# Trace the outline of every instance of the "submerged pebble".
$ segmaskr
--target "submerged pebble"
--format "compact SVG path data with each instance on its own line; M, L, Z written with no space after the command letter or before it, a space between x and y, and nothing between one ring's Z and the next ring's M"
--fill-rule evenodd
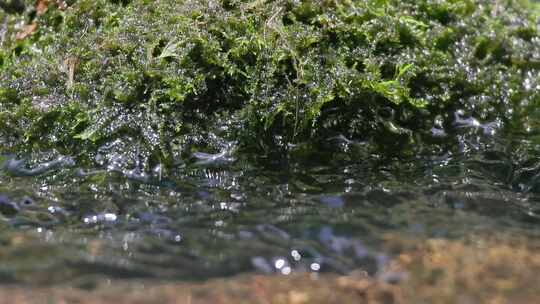
M0 195L0 213L1 213L5 216L6 216L10 217L15 215L18 213L20 209L17 203L11 201L9 197L5 195Z

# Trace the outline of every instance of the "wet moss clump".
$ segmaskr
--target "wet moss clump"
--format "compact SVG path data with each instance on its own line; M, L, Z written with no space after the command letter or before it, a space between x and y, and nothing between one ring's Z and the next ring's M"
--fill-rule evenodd
M101 150L140 156L152 163L173 163L195 150L218 151L234 140L240 147L265 151L301 142L317 143L337 136L369 142L382 149L407 150L433 136L433 128L444 130L456 124L456 110L464 117L473 117L482 123L495 122L500 125L524 126L524 118L540 101L540 51L539 20L533 5L525 1L454 0L270 1L135 0L129 1L79 0L65 1L24 1L26 9L0 15L5 20L0 52L0 141L5 149L25 152L52 150L90 160Z

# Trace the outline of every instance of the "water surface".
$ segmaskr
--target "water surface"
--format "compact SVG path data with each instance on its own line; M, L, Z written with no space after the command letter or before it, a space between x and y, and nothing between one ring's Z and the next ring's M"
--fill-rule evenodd
M420 240L430 238L462 239L472 234L496 231L539 241L540 207L540 171L538 135L531 131L500 129L495 125L456 115L454 123L446 130L433 130L432 142L426 141L425 148L405 155L391 156L372 153L368 145L339 136L331 138L316 148L304 145L291 146L287 152L264 155L225 151L215 154L197 153L165 174L159 166L145 173L136 167L110 161L91 168L79 168L69 156L46 153L27 157L4 155L0 182L0 258L0 279L3 283L52 284L68 283L82 286L106 279L131 278L169 281L200 280L249 272L290 274L302 272L321 272L344 273L360 269L375 277L395 252L390 252L382 246L385 235L390 233Z

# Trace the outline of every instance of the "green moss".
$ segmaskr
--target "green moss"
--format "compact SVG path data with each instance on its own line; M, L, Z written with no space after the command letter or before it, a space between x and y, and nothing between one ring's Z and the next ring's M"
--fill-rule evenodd
M51 7L44 15L35 16L28 7L27 14L15 18L38 21L38 31L24 41L7 43L0 55L0 99L3 119L0 132L11 140L13 146L26 149L53 148L80 155L89 155L101 145L134 137L152 161L170 162L188 149L218 149L225 140L235 140L245 147L260 149L297 142L316 142L338 134L400 149L428 133L436 117L443 117L449 125L455 109L464 109L466 113L485 121L514 119L511 113L523 113L523 100L529 105L540 102L539 85L540 40L537 20L528 2L475 0L462 1L448 0L395 1L391 0L335 1L326 0L308 1L277 0L273 1L143 1L78 0L63 11Z

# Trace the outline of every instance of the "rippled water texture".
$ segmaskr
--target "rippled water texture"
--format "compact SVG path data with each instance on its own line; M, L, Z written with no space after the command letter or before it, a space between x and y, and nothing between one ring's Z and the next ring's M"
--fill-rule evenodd
M51 284L67 282L83 285L104 278L138 278L168 280L196 280L248 272L289 274L299 272L346 272L361 269L369 274L397 278L379 271L393 253L383 250L381 244L385 234L390 233L421 239L432 237L459 239L476 232L498 231L538 239L540 171L538 136L533 133L502 130L495 124L483 123L457 112L451 129L433 131L433 141L443 138L458 139L453 145L436 144L438 148L410 157L386 157L370 154L365 144L338 137L329 139L327 146L314 150L299 145L284 155L251 155L225 150L218 154L196 153L191 161L179 164L172 173L164 174L159 166L150 172L117 166L112 162L97 168L78 168L70 157L46 154L26 159L5 155L0 180L0 258L0 281Z

